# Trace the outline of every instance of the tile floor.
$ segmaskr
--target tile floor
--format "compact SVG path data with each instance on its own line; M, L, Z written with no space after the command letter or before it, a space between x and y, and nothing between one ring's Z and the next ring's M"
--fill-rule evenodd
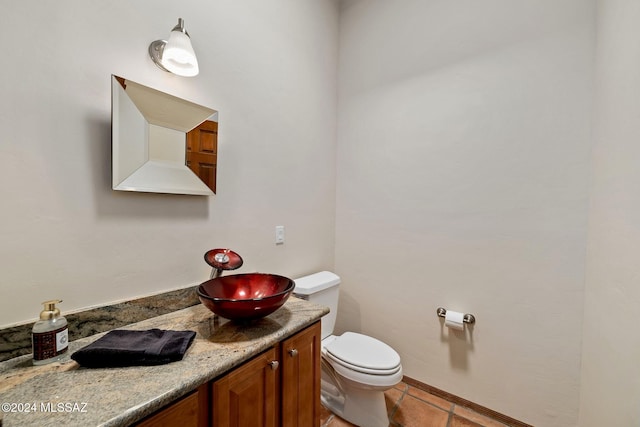
M439 397L404 383L400 384L384 393L390 420L390 426L399 427L504 427L508 425L482 415L462 406L452 403ZM321 418L321 427L327 427L355 426L324 409Z

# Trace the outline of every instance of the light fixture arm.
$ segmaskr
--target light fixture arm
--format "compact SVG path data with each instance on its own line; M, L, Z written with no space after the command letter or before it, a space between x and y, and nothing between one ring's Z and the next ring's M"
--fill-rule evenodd
M184 21L182 18L178 18L178 23L176 26L175 25L171 31L179 31L183 33L188 36L189 36L188 32L185 30Z
M171 72L163 66L161 62L162 55L166 44L166 40L154 40L149 46L148 51L151 58L156 66L164 71Z

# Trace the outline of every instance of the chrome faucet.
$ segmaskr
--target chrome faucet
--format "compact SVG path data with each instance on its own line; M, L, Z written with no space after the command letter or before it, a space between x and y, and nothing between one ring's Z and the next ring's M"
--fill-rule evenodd
M214 259L216 263L223 264L228 264L228 263L230 259L228 255L230 249L225 249L224 252L220 252L215 254ZM224 270L223 268L216 268L215 266L212 270L210 277L212 279L220 276Z

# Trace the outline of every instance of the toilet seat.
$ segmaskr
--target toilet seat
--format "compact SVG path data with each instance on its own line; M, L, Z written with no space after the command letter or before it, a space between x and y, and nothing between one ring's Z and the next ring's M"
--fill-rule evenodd
M345 332L344 334L328 342L323 348L323 352L327 358L345 368L365 374L386 376L395 374L401 369L400 362L400 357L396 351L386 344L372 337L354 332Z

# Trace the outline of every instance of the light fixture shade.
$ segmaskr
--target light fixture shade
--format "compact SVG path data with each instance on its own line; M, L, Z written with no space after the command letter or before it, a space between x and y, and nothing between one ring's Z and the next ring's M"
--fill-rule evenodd
M171 72L183 76L194 76L199 73L199 69L197 59L188 35L178 30L172 31L163 51L161 62L164 67Z
M189 77L199 74L199 68L197 59L191 43L190 38L184 27L184 21L179 17L178 23L171 31L168 41L161 40L157 40L151 43L149 47L149 54L154 63L163 70L177 75Z

